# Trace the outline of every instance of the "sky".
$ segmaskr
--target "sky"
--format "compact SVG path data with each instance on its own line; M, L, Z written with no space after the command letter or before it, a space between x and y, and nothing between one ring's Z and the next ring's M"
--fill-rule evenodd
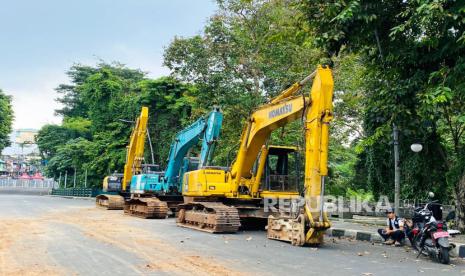
M216 9L214 0L42 0L0 0L0 87L5 93L13 96L13 107L15 115L14 128L29 128L38 129L46 123L59 123L62 119L54 115L54 110L60 106L55 100L58 96L54 89L60 84L69 82L65 72L75 63L94 65L101 60L108 62L118 61L132 68L139 68L149 73L149 77L157 77L169 74L169 70L162 66L164 49L175 36L190 36L201 33L204 25Z

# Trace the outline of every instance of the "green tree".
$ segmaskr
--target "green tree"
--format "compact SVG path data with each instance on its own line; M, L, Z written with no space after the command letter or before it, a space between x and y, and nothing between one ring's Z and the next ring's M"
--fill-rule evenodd
M56 125L46 125L41 128L38 133L35 139L40 151L42 158L47 159L47 158L56 154L58 147L65 144L68 140L75 139L81 137L88 139L92 138L91 137L90 129L91 123L89 120L79 117L74 118L72 117L68 117L64 119L62 126Z
M140 95L139 105L146 106L149 108L149 121L148 128L153 146L155 162L163 167L165 167L169 152L169 146L177 132L204 114L197 114L191 115L192 107L195 100L192 94L195 93L195 88L191 85L185 84L169 77L164 77L154 80L145 80L138 83L136 90ZM151 162L148 153L146 160Z
M64 106L60 109L56 110L56 113L65 117L86 117L88 112L88 106L85 102L87 95L84 94L83 85L87 83L87 79L97 73L101 73L105 70L107 73L111 72L112 76L124 81L121 84L126 90L130 84L141 80L146 76L141 70L133 70L126 67L122 64L115 62L110 64L105 62L101 62L95 67L79 64L73 65L67 72L68 77L70 78L71 84L62 84L57 87L56 90L60 97L56 100ZM91 89L88 86L87 89Z
M6 147L10 145L10 141L9 136L12 130L13 112L11 102L11 96L6 95L0 88L0 152Z
M463 99L463 75L465 46L465 7L461 1L445 0L429 1L425 0L407 1L396 0L386 1L356 0L350 1L302 1L301 7L306 14L313 31L319 35L314 41L330 56L352 51L361 55L367 70L363 80L367 98L363 100L364 110L364 129L368 136L364 141L368 182L376 194L392 192L393 163L385 160L392 160L390 140L391 125L395 123L401 130L401 165L404 173L402 180L404 196L423 197L426 190L433 189L444 200L450 198L448 191L454 191L462 230L465 229L465 200L462 180L464 175L463 164L460 160L463 155L463 133L464 125L461 117L465 112ZM408 148L414 140L423 142L425 150L419 155L412 155Z
M184 126L193 120L191 116L191 105L194 101L190 95L194 90L193 86L181 83L172 78L162 78L155 80L146 78L140 70L133 70L117 63L110 65L103 62L95 67L76 65L70 68L71 84L60 85L59 89L65 88L59 101L63 103L63 109L56 111L64 116L62 125L46 125L39 132L36 139L43 158L48 160L47 174L56 178L67 171L70 176L74 171L75 167L78 171L78 181L82 182L86 169L88 177L88 184L92 186L99 186L104 176L116 171L122 171L125 161L126 151L133 123L139 114L142 106L148 106L150 111L149 118L149 129L154 148L155 161L164 166L172 136ZM150 154L147 146L145 162L151 162Z

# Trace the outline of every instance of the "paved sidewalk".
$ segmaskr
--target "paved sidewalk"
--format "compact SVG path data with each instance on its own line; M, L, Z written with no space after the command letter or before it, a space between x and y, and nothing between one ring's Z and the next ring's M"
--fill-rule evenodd
M332 220L331 222L332 226L327 233L331 236L336 237L342 237L351 238L356 240L380 243L383 241L377 232L377 229L385 227L380 225L380 223L371 223L377 219L375 218L367 218L368 222L360 222L363 220L357 219L355 223L354 220ZM458 235L450 238L450 242L456 245L451 252L454 256L458 256L465 259L465 235ZM378 218L378 222L381 218Z

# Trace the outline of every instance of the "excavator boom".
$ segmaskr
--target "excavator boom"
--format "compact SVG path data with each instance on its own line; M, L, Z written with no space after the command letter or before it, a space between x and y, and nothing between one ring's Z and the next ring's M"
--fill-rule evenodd
M145 140L147 134L148 112L148 107L142 107L141 113L139 117L136 121L133 131L131 135L130 142L127 148L126 163L124 167L124 173L122 185L122 190L125 192L129 184L133 175L140 173L142 169L142 163L144 155Z
M148 118L148 107L142 107L141 114L136 120L130 139L129 145L127 146L126 161L122 178L118 176L118 181L121 181L121 185L120 189L114 189L109 190L108 182L110 177L115 177L117 176L104 177L104 192L96 197L96 203L97 207L101 207L106 209L121 210L123 209L125 200L121 194L126 193L128 189L128 185L131 181L131 177L135 174L139 174L142 170L141 166L143 158Z
M201 138L202 140L202 146L200 154L199 167L207 165L211 158L219 135L222 123L222 113L216 106L206 117L202 117L192 124L177 134L172 145L171 143L168 165L165 174L166 183L179 183L179 172L181 168L183 159L187 154L189 150L198 143Z

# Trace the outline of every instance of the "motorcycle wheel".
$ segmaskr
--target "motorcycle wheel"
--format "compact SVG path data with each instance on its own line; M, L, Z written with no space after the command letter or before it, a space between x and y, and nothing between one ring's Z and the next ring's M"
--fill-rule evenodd
M448 264L450 263L449 248L444 247L440 247L439 252L439 259L442 264Z
M413 242L412 246L415 250L420 251L420 243L421 237L418 235L413 238Z

